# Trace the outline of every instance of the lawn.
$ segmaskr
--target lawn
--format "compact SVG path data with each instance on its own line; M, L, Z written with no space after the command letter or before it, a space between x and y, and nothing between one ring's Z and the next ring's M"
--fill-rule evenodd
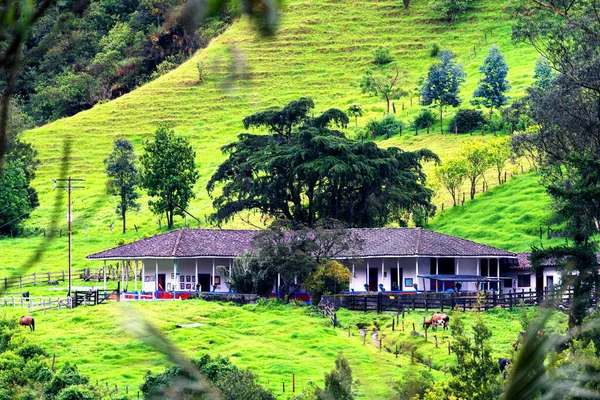
M87 254L114 246L117 239L131 240L143 234L159 231L158 218L148 211L146 196L142 198L140 212L128 215L129 233L120 235L120 222L115 211L116 200L106 194L103 160L108 156L114 138L125 137L131 140L140 154L144 140L150 137L159 122L171 123L176 132L189 138L195 149L200 178L195 187L196 197L190 204L189 212L199 218L203 227L207 226L206 217L213 210L205 189L206 182L223 159L220 147L232 141L243 129L241 121L244 116L269 107L280 106L303 95L314 98L317 113L331 107L345 109L352 103L361 103L367 114L358 121L361 127L374 118L380 118L384 110L384 101L360 93L359 82L365 70L372 67L372 53L377 46L390 46L403 73L403 89L413 90L419 77L423 76L434 59L429 52L434 43L456 53L468 76L461 95L467 105L479 78L478 69L491 45L498 44L509 66L510 97L520 97L531 82L537 53L530 47L512 42L508 3L501 1L481 0L457 23L449 24L439 19L428 1L415 0L407 11L397 0L336 2L327 0L316 0L308 2L289 1L282 11L281 28L274 38L261 38L254 31L246 18L241 18L226 32L180 67L152 82L114 101L97 105L92 109L27 132L24 137L38 149L42 163L34 184L40 195L41 204L27 223L29 229L48 229L53 218L64 235L47 244L41 237L1 241L0 274L21 267L30 271L52 271L65 269L67 261L66 206L63 195L56 208L54 199L60 192L53 190L51 178L60 176L61 159L66 159L67 175L85 179L84 188L74 191L73 212L73 264L75 268L98 267L84 259ZM409 129L402 135L379 141L381 146L398 145L407 150L429 147L445 159L456 151L461 141L479 139L479 135L439 135L437 125L429 135L422 131L417 137ZM409 96L395 103L399 116L409 124L411 116L419 110L414 92L411 108ZM507 226L489 225L490 230L503 229L524 234L537 227L525 224ZM231 80L232 53L244 61L236 64L243 79ZM207 63L207 81L200 85L196 64L201 60ZM448 206L448 196L440 190L435 204ZM28 261L40 246L45 251L35 263ZM239 219L231 223L228 227L248 227ZM446 111L446 123L454 112L450 109ZM181 228L186 221L177 218L176 225ZM354 135L353 122L346 133ZM65 155L65 143L70 150Z
M324 373L332 369L338 352L343 351L353 370L354 377L359 380L358 399L389 398L393 393L392 384L408 375L428 369L417 360L432 358L432 373L436 380L444 380L443 362L450 366L456 361L447 351L448 331L438 331L439 347L435 347L431 330L427 341L421 336L410 333L414 322L418 332L424 332L420 325L424 316L432 314L421 310L405 314L405 331L391 331L392 314L381 315L340 310L338 316L341 327L333 329L327 320L315 315L313 309L305 306L283 305L276 304L236 306L231 304L189 300L139 303L114 303L71 310L64 309L35 314L37 328L32 337L52 355L56 345L58 367L68 361L76 364L94 382L116 384L121 388L128 386L131 392L136 393L146 371L159 372L168 364L165 356L155 351L140 339L144 334L133 337L138 318L144 318L155 326L185 354L194 358L204 353L227 356L239 367L248 368L259 375L260 383L271 389L281 398L285 398L282 392L282 382L290 391L292 374L296 374L296 390L303 390L311 381L322 386ZM493 332L492 344L494 357L504 357L511 354L510 344L518 337L520 311L516 308L512 311L496 309L486 312L486 320ZM566 326L566 316L556 312L551 321L549 332L563 332ZM382 350L371 341L370 334L375 326L384 336ZM20 309L4 308L1 313L9 318L16 318L23 314ZM175 328L176 324L194 322L205 324L195 328ZM369 334L364 345L358 326L365 328ZM473 313L468 312L464 314L467 327L473 323ZM397 359L391 350L399 343L401 352ZM411 348L415 353L415 363L411 364ZM348 338L348 326L352 334Z

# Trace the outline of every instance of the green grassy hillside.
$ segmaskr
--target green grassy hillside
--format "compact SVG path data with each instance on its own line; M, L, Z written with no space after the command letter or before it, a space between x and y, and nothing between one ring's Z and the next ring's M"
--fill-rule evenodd
M333 368L338 351L343 351L350 363L354 376L359 382L357 399L385 399L393 396L393 382L406 378L408 374L428 369L417 361L432 359L432 374L436 380L444 380L443 365L452 366L456 361L455 355L447 355L447 344L450 339L450 331L436 331L440 346L435 348L432 330L428 341L417 334L411 334L413 322L418 332L423 333L421 324L426 311L408 312L405 317L405 330L391 331L391 315L356 312L342 310L337 314L342 327L334 330L325 318L310 316L311 308L290 305L242 306L192 300L134 304L114 303L72 310L57 310L35 314L37 328L31 338L53 355L57 340L57 368L61 367L65 362L76 363L80 370L101 384L118 385L121 391L126 384L135 395L147 369L155 373L164 370L167 359L132 335L131 314L135 313L153 324L191 358L206 354L228 356L237 366L250 369L259 375L260 383L271 389L281 398L286 398L291 388L292 373L296 374L296 389L301 390L311 382L322 386L324 374ZM486 320L494 334L490 341L494 357L505 357L511 353L511 343L518 337L520 312L517 308L512 311L498 309L486 312ZM556 312L548 328L550 332L565 332L566 316ZM372 328L378 328L384 336L382 351L371 339ZM20 309L4 308L1 313L11 319L23 315ZM205 324L199 327L178 329L174 325L193 322ZM473 313L468 312L464 315L467 328L473 324ZM367 336L365 345L358 330L358 326L366 328ZM397 343L401 351L398 358L391 352ZM410 350L415 350L415 363L411 365ZM282 392L282 382L286 383L286 396ZM352 334L348 338L348 326Z
M41 204L28 223L29 227L47 228L55 196L50 179L58 175L65 142L70 143L68 174L86 179L85 188L75 192L73 207L74 223L74 267L86 267L85 255L114 245L115 239L119 237L119 220L114 212L115 200L105 194L105 175L102 161L109 154L114 139L121 136L131 139L140 154L143 140L152 134L159 122L171 123L177 132L190 138L195 148L201 176L195 188L197 196L188 210L202 219L211 212L211 204L205 189L206 182L223 158L219 150L221 146L232 141L242 130L241 118L263 108L282 105L301 96L312 96L319 112L332 106L346 109L350 103L361 103L368 113L358 121L361 126L374 117L381 117L385 106L384 102L360 93L359 81L365 70L371 67L372 52L379 45L391 47L404 76L404 89L412 89L434 60L429 54L434 43L454 51L465 66L467 81L463 88L463 96L467 102L479 79L478 68L492 44L498 44L509 66L510 96L519 97L530 82L537 53L531 48L511 43L511 30L506 1L476 0L474 8L457 23L451 24L439 20L427 0L415 0L407 11L397 0L339 2L328 0L314 0L309 2L289 1L282 11L282 24L277 36L264 39L256 34L246 19L242 19L184 65L156 80L116 100L29 132L24 137L39 149L42 164L34 184L40 194ZM423 147L431 148L445 158L457 149L459 141L478 137L407 133L380 143L384 146L399 145L408 150ZM10 269L24 261L40 243L41 239L22 239L2 242L3 254L0 260L0 268ZM64 236L44 248L46 252L37 268L44 270L62 269L66 264L66 240ZM157 217L150 215L144 198L141 212L129 214L129 239L158 229ZM396 102L397 109L403 101L407 109L401 117L406 120L418 109L415 98L410 109L410 99ZM207 81L199 85L197 66L198 60L207 64ZM245 79L231 80L232 60L237 60L235 77L244 75ZM63 199L59 226L65 231L64 217L66 206ZM532 226L512 226L511 230L527 231ZM140 228L139 234L132 230L134 224ZM114 222L115 232L110 235L110 227ZM445 194L435 201L441 204ZM239 220L231 226L243 226Z
M535 173L531 172L512 179L505 184L495 187L484 193L479 195L472 201L465 202L464 209L460 206L450 208L437 214L427 228L440 232L465 238L514 251L529 251L533 245L540 246L558 245L564 243L564 239L554 238L548 239L547 231L548 223L552 216L549 197L539 182L539 176ZM543 235L541 241L539 235L540 226L543 230Z

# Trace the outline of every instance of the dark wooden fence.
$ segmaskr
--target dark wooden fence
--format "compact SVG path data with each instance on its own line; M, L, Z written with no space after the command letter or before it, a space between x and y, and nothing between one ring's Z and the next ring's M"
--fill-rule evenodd
M365 311L373 311L380 313L386 311L393 311L400 312L405 309L433 309L441 311L455 309L476 309L487 310L495 307L510 308L517 306L522 302L526 305L535 305L545 301L561 304L565 307L569 307L572 299L572 290L562 292L545 290L540 296L534 291L511 291L504 293L487 292L483 294L475 292L445 293L426 292L412 293L394 293L331 295L323 296L319 305L323 308L327 306L335 309L344 308L351 310ZM590 298L590 303L595 305L595 299Z

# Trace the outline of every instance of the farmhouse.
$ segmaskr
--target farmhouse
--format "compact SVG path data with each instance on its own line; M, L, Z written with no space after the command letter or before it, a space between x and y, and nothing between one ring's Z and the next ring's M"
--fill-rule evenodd
M526 255L513 253L460 238L419 228L364 228L348 230L361 242L360 248L353 248L336 258L352 271L350 290L356 293L366 291L442 291L455 290L459 282L461 290L471 291L484 289L504 292L511 289L535 290L537 284L546 288L558 283L556 272L552 270L545 274L542 282L536 282L535 275L528 270ZM100 260L105 262L131 263L141 272L143 292L187 292L195 289L198 283L200 291L230 292L221 270L231 268L234 258L248 251L256 251L252 246L252 240L257 230L230 230L188 229L184 228L133 242L88 256L87 260ZM274 280L274 291L280 286Z

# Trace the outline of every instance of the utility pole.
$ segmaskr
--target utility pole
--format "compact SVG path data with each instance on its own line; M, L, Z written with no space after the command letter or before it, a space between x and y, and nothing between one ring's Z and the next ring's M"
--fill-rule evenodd
M71 178L70 176L66 179L62 178L62 179L53 178L52 180L54 183L54 189L63 189L67 192L68 196L67 202L68 202L67 222L68 224L68 296L71 297L72 279L72 258L71 256L72 242L71 221L72 223L71 206L71 192L76 189L83 188L85 187L71 184L74 182L81 182L85 179L81 179ZM66 184L56 184L59 182L66 182Z

